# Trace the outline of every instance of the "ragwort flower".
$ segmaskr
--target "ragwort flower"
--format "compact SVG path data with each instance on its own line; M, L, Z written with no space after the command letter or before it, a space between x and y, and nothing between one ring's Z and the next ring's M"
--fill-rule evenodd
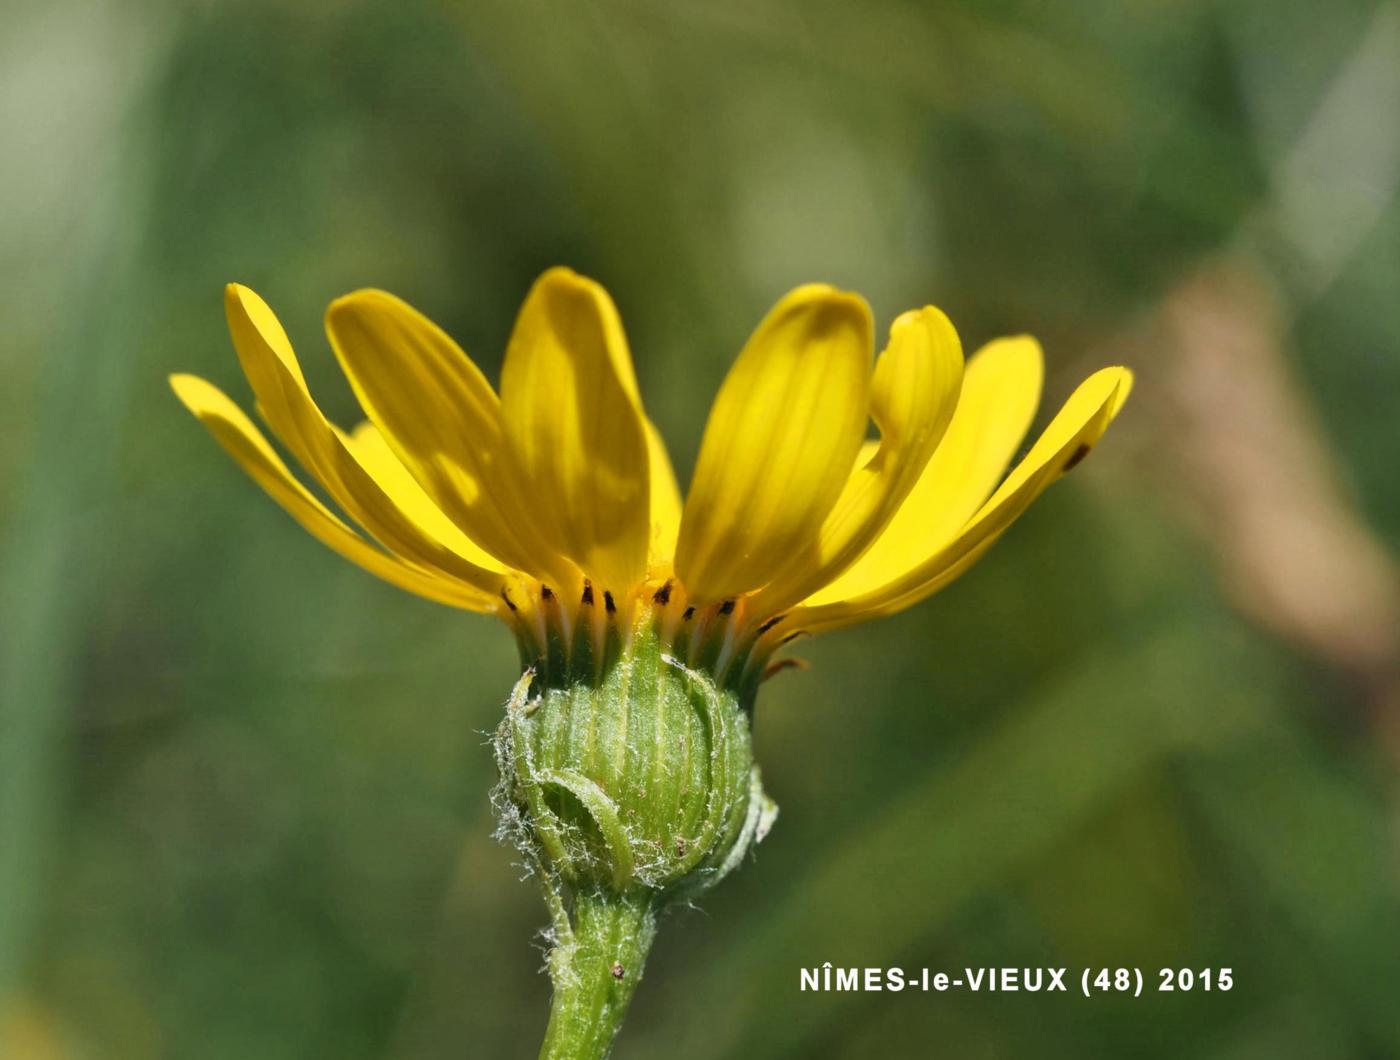
M900 315L872 369L871 313L860 297L816 283L795 289L774 307L742 350L715 400L684 507L661 435L645 415L621 321L604 288L562 267L537 280L520 312L506 352L499 394L453 340L413 308L387 293L366 289L333 302L325 319L330 342L369 419L344 433L315 405L289 340L270 308L248 288L230 284L225 303L233 341L265 422L300 465L364 532L358 533L301 485L253 423L215 386L189 374L171 377L175 392L258 484L321 542L392 584L451 606L499 615L515 630L530 661L546 665L552 635L571 646L583 626L601 646L611 625L627 631L645 614L693 666L714 653L714 671L727 679L740 666L750 678L786 640L894 613L938 591L967 569L1036 498L1092 449L1129 394L1133 376L1125 367L1104 368L1083 382L1019 463L1002 479L1037 410L1043 372L1040 346L1029 336L993 340L964 363L959 338L945 314L930 306Z
M328 421L312 398L288 338L270 309L249 289L232 284L225 293L229 330L263 418L283 445L362 533L304 487L249 418L215 386L187 374L171 378L176 393L261 487L321 542L390 583L442 603L503 618L519 641L524 668L496 737L500 829L539 874L552 917L554 1003L543 1057L604 1056L640 974L659 908L713 885L765 834L776 813L753 763L750 727L756 690L778 648L797 637L891 614L932 595L967 569L1043 491L1090 452L1126 400L1133 378L1125 367L1105 368L1086 379L1007 475L1040 400L1042 352L1032 337L998 338L966 361L952 323L933 306L900 315L872 368L873 320L862 298L824 285L801 286L780 300L751 336L724 381L710 415L684 505L662 439L645 414L618 311L600 285L559 267L543 274L527 296L506 351L499 393L441 329L394 296L367 289L334 301L327 314L327 334L368 420L345 432Z

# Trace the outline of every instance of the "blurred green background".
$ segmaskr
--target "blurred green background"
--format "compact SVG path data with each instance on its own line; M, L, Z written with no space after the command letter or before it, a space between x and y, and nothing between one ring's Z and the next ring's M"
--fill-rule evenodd
M202 373L249 403L222 322L222 284L249 283L282 314L324 407L348 423L354 407L319 329L329 299L362 284L395 290L445 325L494 377L517 303L542 267L565 262L605 282L622 308L650 409L687 477L711 396L748 331L784 289L817 278L863 291L882 320L930 300L950 312L970 349L999 333L1033 331L1048 349L1048 406L1094 366L1127 361L1139 389L1106 443L953 588L902 616L803 645L812 669L775 679L759 701L757 751L783 817L750 866L663 927L617 1058L1400 1057L1399 598L1400 434L1400 6L1363 0L1134 0L1113 4L888 0L305 3L55 0L10 11L0 41L0 299L0 1053L22 1059L533 1057L547 1012L539 898L491 835L489 732L517 671L512 640L494 623L405 596L344 563L307 537L229 463L167 391L167 372ZM822 964L1233 968L1234 991L1116 997L799 993L798 970Z

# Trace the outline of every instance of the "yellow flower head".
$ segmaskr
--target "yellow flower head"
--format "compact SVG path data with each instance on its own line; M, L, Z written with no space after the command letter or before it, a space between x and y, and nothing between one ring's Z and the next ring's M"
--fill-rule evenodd
M664 444L645 414L619 314L602 286L561 267L541 275L527 296L506 351L499 394L452 339L409 305L382 291L364 290L334 301L327 314L328 338L369 420L344 433L315 405L288 339L273 313L250 289L230 284L225 302L233 341L263 417L278 439L363 533L331 511L296 479L255 425L216 386L187 374L170 380L178 396L254 479L318 540L392 584L445 604L499 615L512 625L528 658L606 641L645 619L682 658L723 675L734 667L759 671L774 649L792 638L899 611L945 586L973 563L1048 485L1080 461L1100 438L1128 395L1133 377L1125 367L1103 368L1081 384L1021 461L1003 478L1038 405L1043 373L1041 347L1028 336L994 340L964 363L960 340L945 314L930 306L900 315L872 369L873 324L864 299L822 284L799 287L776 304L745 345L714 402L684 507Z

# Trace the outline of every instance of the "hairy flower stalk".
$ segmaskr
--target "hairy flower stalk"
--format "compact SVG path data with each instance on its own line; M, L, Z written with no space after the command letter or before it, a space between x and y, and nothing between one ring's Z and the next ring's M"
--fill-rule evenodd
M714 886L767 832L776 814L754 765L751 728L758 685L784 664L774 656L793 639L893 613L929 596L964 572L1049 485L1084 460L1126 400L1133 379L1125 368L1104 368L1082 383L1009 473L1040 399L1042 351L1028 336L994 340L967 360L950 321L933 306L901 314L873 367L871 314L860 297L822 285L801 286L780 300L743 348L713 405L684 506L662 438L645 414L618 312L602 287L565 269L550 269L530 290L507 349L499 394L451 338L406 304L380 291L358 291L331 304L327 335L369 420L346 432L329 422L314 402L288 338L270 309L252 291L231 284L225 300L232 339L262 415L289 453L363 532L357 531L300 483L259 429L216 387L191 375L172 376L175 393L266 492L321 542L388 582L449 606L497 615L517 637L523 668L495 737L500 835L516 846L542 885L552 921L549 969L555 994L542 1057L579 1059L605 1057L640 978L661 910Z

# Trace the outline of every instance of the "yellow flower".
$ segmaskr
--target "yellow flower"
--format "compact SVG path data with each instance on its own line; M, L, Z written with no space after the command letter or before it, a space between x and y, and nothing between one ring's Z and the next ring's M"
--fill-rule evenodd
M172 376L174 391L258 484L321 542L392 584L448 605L499 615L513 626L527 654L544 654L585 630L596 644L641 618L655 623L666 643L720 675L740 661L750 671L790 638L897 612L939 590L968 568L1048 485L1078 463L1097 442L1127 397L1133 377L1125 367L1106 368L1084 380L1021 461L1003 478L1037 408L1043 374L1041 347L1028 336L993 340L964 363L959 337L943 312L929 306L900 315L872 369L873 321L863 298L822 284L797 287L773 308L743 348L714 402L684 507L664 444L645 414L619 315L603 287L562 267L542 275L525 300L506 352L499 395L453 339L408 305L381 291L359 291L333 302L326 317L328 338L369 420L346 433L329 422L312 399L287 336L268 306L246 287L229 285L225 304L234 344L263 418L283 445L363 533L325 506L299 482L254 424L215 386L191 375Z

